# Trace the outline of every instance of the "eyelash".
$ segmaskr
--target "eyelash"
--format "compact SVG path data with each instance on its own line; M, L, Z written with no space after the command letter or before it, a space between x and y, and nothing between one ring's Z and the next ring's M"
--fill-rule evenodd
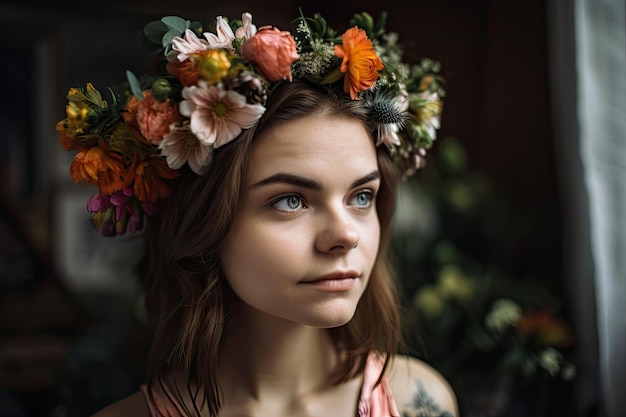
M302 195L298 193L293 192L291 193L284 194L274 199L270 202L270 206L271 206L282 212L294 212L302 208L292 209L284 209L277 207L278 203L286 200L293 197L297 197L300 201L300 203L305 208L307 207L306 203L306 199Z
M296 192L289 193L283 194L274 199L270 202L270 206L275 208L280 211L285 212L294 212L303 208L308 208L306 198L302 195ZM371 208L375 200L376 196L375 192L369 189L358 190L349 200L350 201L362 195L366 195L368 204L364 206L356 206L357 209L363 210L367 210ZM277 207L278 203L294 197L299 198L299 202L303 207L296 208L292 209L285 209Z

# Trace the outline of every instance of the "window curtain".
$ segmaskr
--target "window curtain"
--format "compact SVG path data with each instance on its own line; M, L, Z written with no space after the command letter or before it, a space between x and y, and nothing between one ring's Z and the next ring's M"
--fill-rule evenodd
M604 417L620 417L626 415L626 395L622 392L626 386L626 8L624 0L548 0L548 37L549 41L552 107L564 212L564 273L578 338L579 366L577 401L582 414L597 409L598 415Z

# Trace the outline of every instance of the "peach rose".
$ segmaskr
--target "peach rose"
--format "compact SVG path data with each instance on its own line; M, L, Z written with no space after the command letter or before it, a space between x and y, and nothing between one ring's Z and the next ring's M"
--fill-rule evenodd
M259 29L257 33L242 44L241 51L243 58L256 64L269 82L274 82L283 79L287 79L292 80L291 68L291 64L299 58L296 48L296 44L291 34L287 31L281 31L278 29L267 26Z
M150 141L158 143L170 130L170 124L180 120L181 117L176 107L172 105L170 101L161 102L155 99L149 91L143 91L144 97L137 107L135 117L138 128L144 137Z

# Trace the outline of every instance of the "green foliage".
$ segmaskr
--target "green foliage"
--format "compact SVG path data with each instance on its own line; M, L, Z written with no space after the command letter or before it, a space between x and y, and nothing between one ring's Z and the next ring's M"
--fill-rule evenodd
M518 225L537 224L536 213L524 211L497 189L488 175L471 169L464 145L453 137L441 139L433 154L437 158L401 188L399 213L392 244L410 319L419 324L420 335L406 335L412 347L423 346L423 357L455 382L465 374L478 371L489 374L512 373L521 379L548 378L571 380L575 374L575 368L568 356L572 354L574 339L569 325L563 317L566 313L558 292L558 270L545 270L541 267L533 268L530 256L518 262L515 248L536 246L536 237Z

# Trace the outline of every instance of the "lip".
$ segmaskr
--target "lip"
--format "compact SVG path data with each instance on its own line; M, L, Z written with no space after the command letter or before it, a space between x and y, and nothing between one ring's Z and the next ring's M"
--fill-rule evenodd
M341 292L348 291L355 286L360 275L357 271L347 271L345 272L333 272L314 279L301 281L302 284L324 291L331 292Z

